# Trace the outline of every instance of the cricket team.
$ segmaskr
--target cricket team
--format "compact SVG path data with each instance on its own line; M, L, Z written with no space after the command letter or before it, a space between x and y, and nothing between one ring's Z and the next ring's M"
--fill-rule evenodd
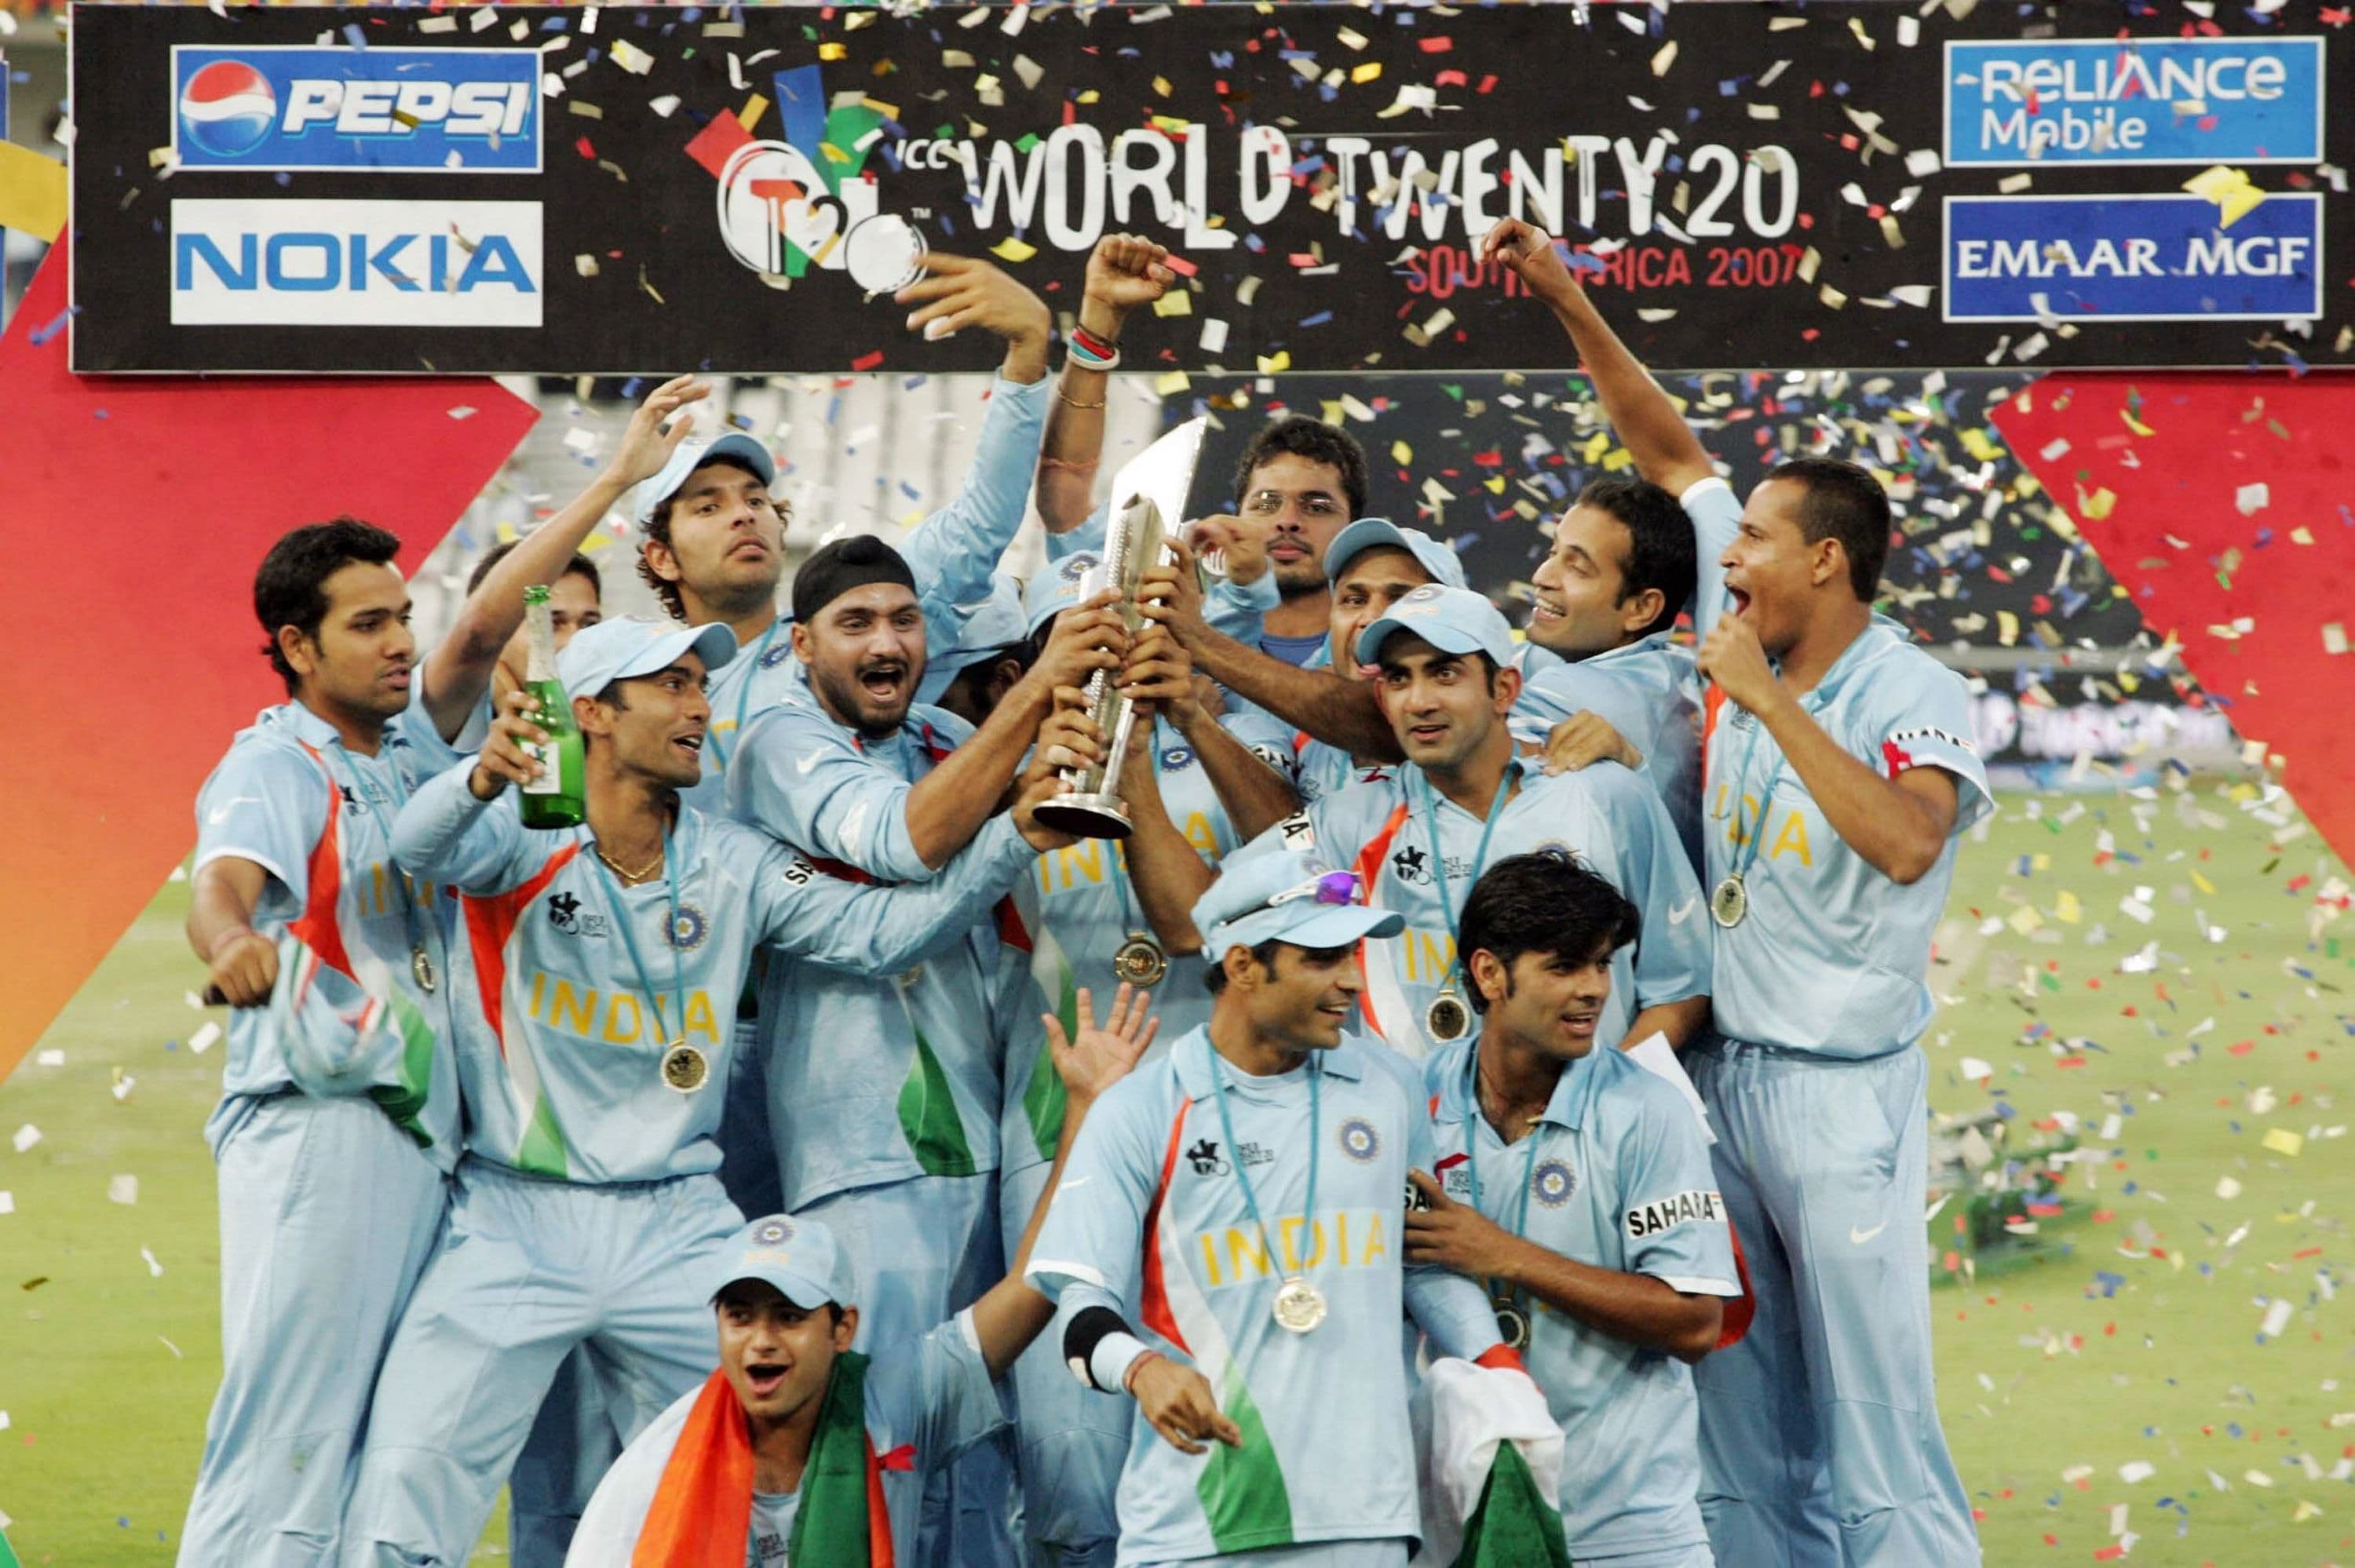
M1926 964L1961 833L1990 807L1961 683L1872 609L1892 525L1874 476L1832 455L1796 456L1738 497L1674 402L1614 337L1549 236L1508 219L1485 242L1569 334L1633 470L1590 482L1554 522L1522 638L1433 535L1366 513L1367 460L1344 429L1294 415L1255 433L1223 514L1188 523L1138 583L1104 563L1103 408L1129 318L1177 283L1160 247L1119 235L1095 248L1056 376L1045 302L989 263L939 255L901 295L914 332L991 334L1005 348L964 488L897 546L857 535L788 562L774 459L747 432L695 433L696 378L655 387L580 498L480 567L449 639L421 653L392 535L348 516L292 532L261 563L253 608L288 698L239 734L201 792L189 939L231 1016L223 1097L206 1131L219 1168L224 1370L179 1555L183 1565L462 1565L507 1488L512 1558L527 1568L1135 1565L1397 1568L1419 1549L1433 1444L1417 1405L1451 1360L1540 1399L1560 1446L1539 1557L1611 1568L1944 1567L1980 1556L1934 1403L1924 1234ZM526 826L554 752L524 671L524 588L549 585L561 684L582 748L580 823ZM603 619L587 535L618 509L666 619ZM1092 770L1126 805L1125 837L1078 837L1059 800ZM1048 555L1026 584L1002 567L1035 490ZM1135 705L1121 751L1091 683Z

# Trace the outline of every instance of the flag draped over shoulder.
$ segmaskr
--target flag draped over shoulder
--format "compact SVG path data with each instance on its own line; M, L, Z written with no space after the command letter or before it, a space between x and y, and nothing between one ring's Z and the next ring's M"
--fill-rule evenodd
M755 1473L751 1435L741 1406L723 1372L715 1372L698 1390L674 1403L624 1451L600 1484L576 1531L565 1568L742 1568L751 1522ZM836 1359L800 1488L787 1561L835 1568L895 1568L889 1517L881 1489L881 1467L865 1427L866 1356L846 1351Z

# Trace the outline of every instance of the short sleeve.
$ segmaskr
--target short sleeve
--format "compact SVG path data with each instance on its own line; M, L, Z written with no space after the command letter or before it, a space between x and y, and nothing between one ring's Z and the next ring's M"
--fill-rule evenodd
M865 1398L869 1428L886 1439L879 1447L912 1445L918 1471L937 1469L1008 1423L1002 1394L990 1378L968 1308L914 1340L904 1340L876 1354L868 1369Z
M1877 747L1877 767L1891 780L1911 768L1927 766L1943 769L1955 778L1958 807L1950 835L1964 832L1993 809L1984 764L1973 741L1968 691L1961 677L1915 648L1905 649L1904 668L1891 673L1896 678L1875 681L1870 732L1858 738Z
M1697 584L1692 609L1696 638L1705 639L1718 616L1725 610L1727 598L1720 559L1739 531L1743 504L1725 480L1712 475L1696 482L1678 497L1695 530Z
M1656 790L1636 775L1612 763L1589 770L1600 783L1608 780L1611 821L1623 885L1620 891L1637 907L1641 924L1634 966L1636 1009L1710 993L1711 983L1710 917L1704 912L1699 882L1675 827Z
M1731 1229L1702 1132L1691 1111L1673 1089L1633 1064L1611 1092L1637 1102L1636 1123L1624 1147L1621 1190L1625 1255L1629 1271L1657 1277L1682 1293L1732 1298L1742 1295L1732 1255Z
M1125 1079L1100 1099L1080 1128L1026 1270L1025 1281L1043 1294L1060 1300L1066 1288L1086 1286L1111 1297L1124 1318L1134 1312L1138 1299L1145 1214L1160 1182L1152 1120L1163 1097L1153 1091L1171 1080L1166 1060L1157 1069Z
M238 858L261 865L299 907L307 895L307 863L321 832L335 787L322 768L290 747L262 741L234 746L199 791L197 805L198 838L192 873L217 859Z
M1296 788L1299 758L1291 743L1291 732L1263 710L1252 708L1225 715L1220 722L1226 731Z

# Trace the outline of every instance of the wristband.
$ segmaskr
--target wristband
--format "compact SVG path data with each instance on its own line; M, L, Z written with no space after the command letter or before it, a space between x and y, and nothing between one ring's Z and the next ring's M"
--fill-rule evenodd
M1067 339L1071 347L1082 353L1091 359L1117 361L1119 353L1117 342L1099 336L1075 322Z
M1131 1357L1120 1374L1116 1385L1123 1393L1134 1397L1134 1382L1139 1372L1151 1362L1167 1359L1162 1353L1140 1343L1137 1347L1137 1353Z

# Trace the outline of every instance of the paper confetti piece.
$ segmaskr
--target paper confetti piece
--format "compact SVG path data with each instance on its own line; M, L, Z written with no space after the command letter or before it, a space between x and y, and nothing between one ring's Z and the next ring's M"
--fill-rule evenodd
M2235 507L2242 516L2250 516L2270 504L2269 485L2262 481L2238 486L2235 493Z
M2295 1158L2301 1153L2305 1140L2304 1136L2287 1128L2276 1127L2267 1130L2261 1140L2263 1148L2270 1151Z
M15 1150L18 1153L24 1153L41 1141L42 1135L37 1128L32 1124L27 1123L20 1127L11 1138Z
M2275 1298L2269 1304L2259 1331L2264 1339L2277 1338L2288 1324L2295 1312L2295 1304L2286 1298Z
M64 227L68 214L68 180L66 165L14 143L0 142L0 228L23 231L45 241L54 241Z
M2180 189L2218 204L2221 214L2221 226L2227 228L2264 202L2266 194L2252 185L2246 172L2220 164L2210 167L2184 183Z
M1010 263L1019 263L1028 260L1037 254L1037 248L1015 236L1009 234L990 249L993 254Z
M137 1176L131 1174L118 1174L110 1178L107 1192L109 1202L124 1206L137 1203L139 1184Z
M655 57L625 39L616 37L610 45L609 55L615 64L624 71L642 76L649 74L655 63Z

